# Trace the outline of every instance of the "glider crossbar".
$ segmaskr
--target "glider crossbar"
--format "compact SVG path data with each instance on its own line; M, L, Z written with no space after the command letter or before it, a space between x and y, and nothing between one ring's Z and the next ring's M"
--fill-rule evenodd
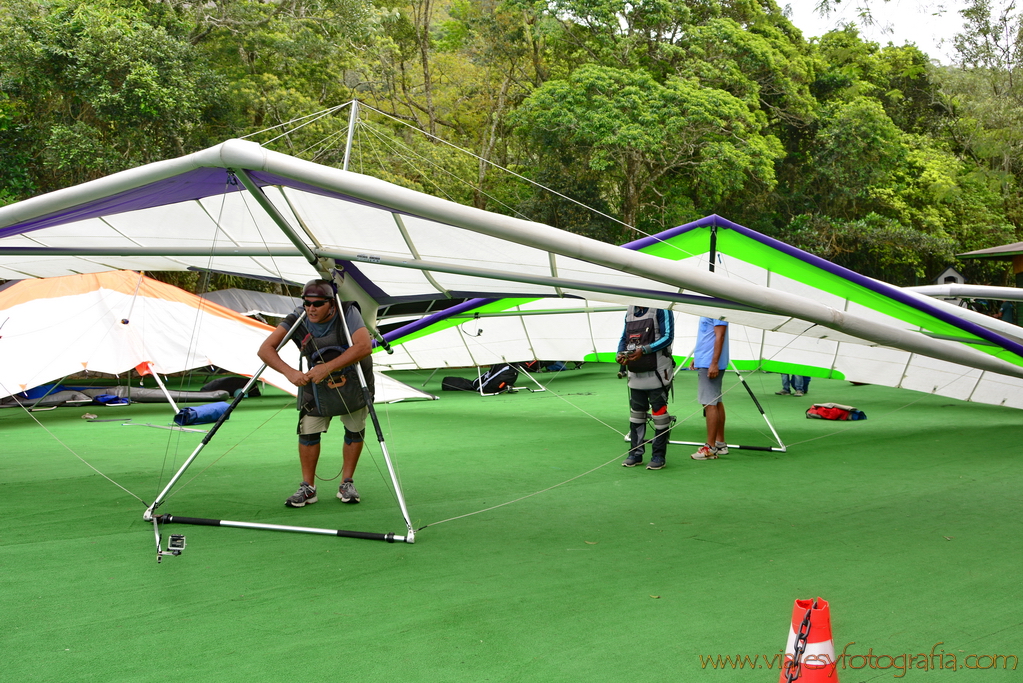
M249 391L268 366L264 363L250 379L243 389L237 393L236 397L186 460L142 516L145 521L153 520L153 513L163 501L171 489L214 436L236 407L247 395ZM306 315L304 310L289 330L277 348L278 352L286 345L300 325L305 319Z
M227 520L188 517L166 514L153 518L160 523L175 523L206 526L228 527L303 533L385 541L391 543L398 541L405 542L407 537L397 536L393 533L380 533L327 529L322 528L267 524Z

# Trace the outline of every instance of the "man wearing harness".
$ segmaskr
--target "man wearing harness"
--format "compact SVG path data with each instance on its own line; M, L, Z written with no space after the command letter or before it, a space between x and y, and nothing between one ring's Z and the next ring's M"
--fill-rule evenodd
M356 305L345 305L343 314L352 342L349 347L338 313L335 285L330 281L317 279L305 284L301 300L308 316L293 337L309 367L306 372L289 366L275 350L300 315L301 308L288 315L262 344L258 353L261 360L299 387L298 404L299 413L298 446L303 480L297 492L284 501L287 507L300 507L317 502L316 484L316 468L320 452L321 434L327 431L332 416L339 415L344 425L342 482L336 495L344 504L361 502L353 478L362 449L368 412L355 367L360 361L372 395L371 339Z
M618 346L617 361L628 367L628 384L630 392L630 452L622 466L633 467L643 463L648 410L652 410L655 431L652 447L652 457L646 469L657 470L664 467L671 426L674 419L667 411L667 399L673 376L674 361L671 350L674 332L672 315L668 310L634 306L630 306L625 316L625 327Z

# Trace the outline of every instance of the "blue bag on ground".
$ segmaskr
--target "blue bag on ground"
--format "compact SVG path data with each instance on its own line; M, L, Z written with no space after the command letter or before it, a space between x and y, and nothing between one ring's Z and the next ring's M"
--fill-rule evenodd
M228 409L230 404L222 401L191 407L181 409L174 417L174 422L180 426L198 424L215 423Z
M122 405L126 405L130 404L130 399L121 397L114 394L101 394L93 397L93 402L100 404L111 406Z

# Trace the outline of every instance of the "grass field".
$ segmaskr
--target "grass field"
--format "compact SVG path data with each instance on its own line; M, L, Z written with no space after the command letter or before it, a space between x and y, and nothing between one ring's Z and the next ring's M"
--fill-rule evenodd
M626 389L608 366L587 365L581 370L539 376L550 391L491 397L444 393L441 400L377 406L387 445L396 463L418 535L414 545L240 529L166 525L162 532L187 534L185 553L156 562L153 530L141 514L202 435L80 419L86 411L140 423L169 424L167 405L67 408L44 412L0 411L0 679L7 681L273 681L347 678L363 681L776 681L794 599L821 596L830 602L836 648L849 656L837 670L842 681L1016 681L1023 633L1021 598L1023 470L1021 412L898 390L816 379L805 398L775 396L777 375L754 374L750 381L789 452L735 451L717 461L693 462L690 447L671 445L665 470L623 469ZM282 505L299 483L293 401L277 391L242 403L159 511L186 516L405 534L375 438L369 440L356 479L363 503L345 507L333 497L337 481L320 481L320 503L295 511ZM727 395L729 442L771 446L772 436L744 390L732 388ZM673 439L703 439L692 373L680 373L670 411L680 418ZM840 423L804 419L811 400L854 404L868 414L865 422ZM319 476L332 477L341 469L339 424L326 438ZM397 378L419 387L428 374L394 373ZM424 388L440 395L440 372Z

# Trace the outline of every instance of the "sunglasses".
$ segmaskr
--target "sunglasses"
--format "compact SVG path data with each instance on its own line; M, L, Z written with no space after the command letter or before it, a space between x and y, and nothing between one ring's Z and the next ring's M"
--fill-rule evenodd
M303 299L302 303L304 307L308 307L319 308L329 303L329 300L324 300L314 301Z

